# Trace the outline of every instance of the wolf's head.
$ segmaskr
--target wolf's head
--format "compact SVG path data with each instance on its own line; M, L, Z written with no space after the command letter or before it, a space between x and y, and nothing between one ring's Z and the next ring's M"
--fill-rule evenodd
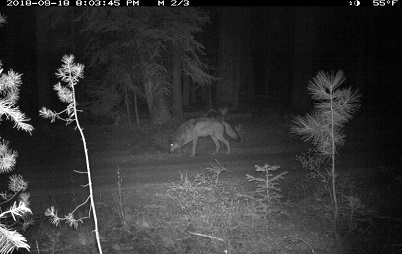
M180 148L179 142L175 139L174 139L173 135L170 135L169 138L169 152L172 153L177 149Z

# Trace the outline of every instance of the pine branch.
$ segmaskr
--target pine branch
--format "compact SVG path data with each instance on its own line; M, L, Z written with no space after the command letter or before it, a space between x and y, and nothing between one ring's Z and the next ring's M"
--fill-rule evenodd
M24 248L28 250L29 252L30 246L26 243L26 239L21 234L16 231L14 231L7 229L4 225L0 224L0 254L4 254L11 253L17 248Z

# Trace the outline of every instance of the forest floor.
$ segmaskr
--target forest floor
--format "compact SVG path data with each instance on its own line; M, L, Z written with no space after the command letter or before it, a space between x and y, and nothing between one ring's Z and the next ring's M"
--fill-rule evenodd
M201 138L197 148L198 156L190 157L191 143L183 149L183 154L168 154L168 137L182 121L178 121L156 127L144 119L137 127L83 124L87 141L102 244L104 253L350 253L391 253L401 248L400 234L402 226L399 216L401 206L401 184L392 173L400 169L399 141L386 131L383 121L373 121L364 116L357 117L346 127L347 141L338 154L336 168L339 175L338 191L341 217L337 231L334 230L332 205L324 179L313 179L311 170L306 170L296 158L312 147L289 135L290 122L276 115L258 117L247 115L239 115L226 119L231 125L242 124L244 135L241 144L230 140L232 153L227 156L224 144L218 155L212 156L215 146L210 138ZM51 132L23 136L16 142L11 140L11 147L19 152L18 164L12 174L21 174L29 183L33 216L36 222L25 233L33 253L96 253L91 220L85 220L76 230L65 225L53 227L44 215L45 208L55 206L60 216L67 214L86 199L89 190L80 186L86 184L86 176L73 171L85 171L85 159L79 133L70 126L50 126ZM266 174L255 170L265 165L281 167L269 177L288 171L284 179L277 182L283 196L280 200L274 198L269 205L256 197L256 185L246 179L246 173L260 179L266 179ZM89 211L87 206L78 210L77 217L85 217Z

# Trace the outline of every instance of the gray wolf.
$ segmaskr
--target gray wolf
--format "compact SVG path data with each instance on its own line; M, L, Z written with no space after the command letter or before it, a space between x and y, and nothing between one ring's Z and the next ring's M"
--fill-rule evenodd
M227 154L230 154L230 145L229 141L224 138L225 131L228 136L237 141L240 141L241 137L237 131L240 127L233 129L227 122L213 118L203 117L202 118L192 119L185 122L178 127L174 133L170 137L170 153L172 153L178 148L180 153L182 147L190 142L193 142L192 147L192 156L196 155L196 149L199 136L200 137L205 137L210 136L214 142L216 146L216 151L212 154L215 155L219 152L220 146L219 141L223 142L227 148Z

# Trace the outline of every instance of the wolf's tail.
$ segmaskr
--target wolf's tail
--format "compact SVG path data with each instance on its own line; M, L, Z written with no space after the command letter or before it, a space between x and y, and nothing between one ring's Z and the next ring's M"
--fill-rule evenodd
M241 133L240 133L232 128L231 125L224 121L222 121L222 124L225 126L225 130L228 136L235 140L239 142L241 142Z

